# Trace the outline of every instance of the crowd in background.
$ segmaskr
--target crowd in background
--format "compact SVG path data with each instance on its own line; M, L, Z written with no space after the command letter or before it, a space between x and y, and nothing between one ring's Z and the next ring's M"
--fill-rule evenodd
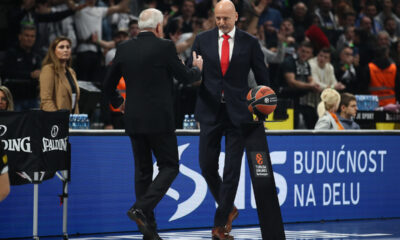
M400 63L400 1L395 0L233 0L239 15L237 27L258 38L269 69L270 86L277 94L280 102L286 102L294 108L294 127L313 129L318 121L317 107L321 100L321 93L326 89L334 89L341 94L375 94L380 96L380 105L396 111L400 92L398 68ZM1 83L11 91L15 111L39 108L42 94L40 84L44 76L42 62L52 43L60 36L67 36L71 54L70 60L72 64L65 73L65 80L76 87L79 81L87 81L101 89L106 71L115 54L115 47L128 39L135 38L139 33L137 17L141 10L151 7L161 10L164 14L164 37L173 41L182 61L186 61L191 53L191 47L197 34L215 27L213 8L218 0L84 0L80 1L66 0L29 0L13 1L3 2L0 7L8 11L2 11L1 18L5 20L0 30L5 35L1 40L0 53ZM176 127L181 128L184 114L193 114L196 99L197 85L188 85L176 84L175 91ZM123 128L122 114L108 105L100 97L93 108L81 108L89 113L93 122L101 122L101 126L108 129ZM254 76L249 73L249 86L254 86ZM123 93L125 84L122 78L118 89ZM83 105L91 100L81 98L79 105ZM76 111L77 107L71 106L69 110ZM341 110L338 104L336 111ZM71 80L76 78L78 82Z

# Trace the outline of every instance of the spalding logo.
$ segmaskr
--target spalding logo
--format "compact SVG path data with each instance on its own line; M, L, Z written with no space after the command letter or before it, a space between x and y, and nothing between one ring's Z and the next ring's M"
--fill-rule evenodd
M7 127L4 125L0 125L0 136L3 136L7 131Z
M59 129L57 125L53 125L51 131L51 136L54 138L57 136Z
M269 103L269 98L265 97L267 98L264 98L264 102L267 103Z

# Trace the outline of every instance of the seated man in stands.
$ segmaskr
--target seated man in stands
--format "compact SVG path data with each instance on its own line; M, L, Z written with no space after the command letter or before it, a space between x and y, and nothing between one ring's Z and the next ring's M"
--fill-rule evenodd
M9 49L6 53L4 64L3 75L4 80L3 85L7 86L14 98L14 107L16 111L27 110L37 108L39 107L38 92L39 78L41 66L42 58L33 48L36 38L36 29L34 25L26 25L21 28L21 31L18 37L19 41L18 47Z
M342 93L341 96L341 100L339 106L339 111L340 113L338 117L344 128L345 129L352 129L352 130L356 129L360 129L360 127L354 120L357 114L357 106L356 99L354 95L349 93Z

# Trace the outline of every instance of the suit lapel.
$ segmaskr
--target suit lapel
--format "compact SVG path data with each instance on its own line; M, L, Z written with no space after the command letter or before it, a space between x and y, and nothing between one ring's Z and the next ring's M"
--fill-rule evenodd
M237 59L239 55L241 46L241 33L237 27L236 27L234 39L234 48L233 48L231 60L228 67L226 75L227 74L228 74L231 68L235 68L231 65L234 65L235 61L235 59Z
M212 55L211 54L211 59L217 59L217 68L221 75L222 77L222 72L220 64L219 48L218 44L219 38L218 34L219 34L217 26L215 29L214 27L213 33L212 31L209 47L210 47L209 51Z

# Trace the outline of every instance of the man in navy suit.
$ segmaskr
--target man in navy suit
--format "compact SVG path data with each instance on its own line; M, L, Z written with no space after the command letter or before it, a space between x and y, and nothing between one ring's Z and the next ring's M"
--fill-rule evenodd
M258 85L269 85L268 70L264 62L264 57L257 39L235 27L238 16L233 3L228 0L222 0L215 5L215 16L217 28L202 33L197 36L192 50L203 57L203 64L202 83L200 87L196 105L196 118L200 123L199 161L203 176L206 180L212 194L218 204L214 219L214 227L212 231L212 239L234 239L229 234L232 226L232 222L238 215L238 211L233 205L240 176L241 161L244 148L244 141L240 125L243 123L252 121L252 117L247 108L246 97L249 90L248 81L248 75L251 67L253 71ZM218 173L218 163L221 147L221 138L225 134L225 148L226 154L222 181Z
M162 39L163 33L163 14L157 9L150 8L145 10L140 14L138 23L140 31L138 36L121 44L117 47L116 54L105 79L104 90L107 98L115 108L120 107L124 113L125 129L130 138L135 161L135 185L136 201L126 214L137 223L139 229L144 235L144 240L161 240L156 230L157 227L153 211L157 204L163 197L179 172L179 164L178 151L173 110L173 77L182 82L191 83L200 79L203 62L201 56L193 55L193 67L190 69L184 65L178 57L174 43L169 40ZM125 101L115 90L122 75L125 79L126 85L126 97ZM159 171L157 177L153 180L153 167L152 152L156 158Z

